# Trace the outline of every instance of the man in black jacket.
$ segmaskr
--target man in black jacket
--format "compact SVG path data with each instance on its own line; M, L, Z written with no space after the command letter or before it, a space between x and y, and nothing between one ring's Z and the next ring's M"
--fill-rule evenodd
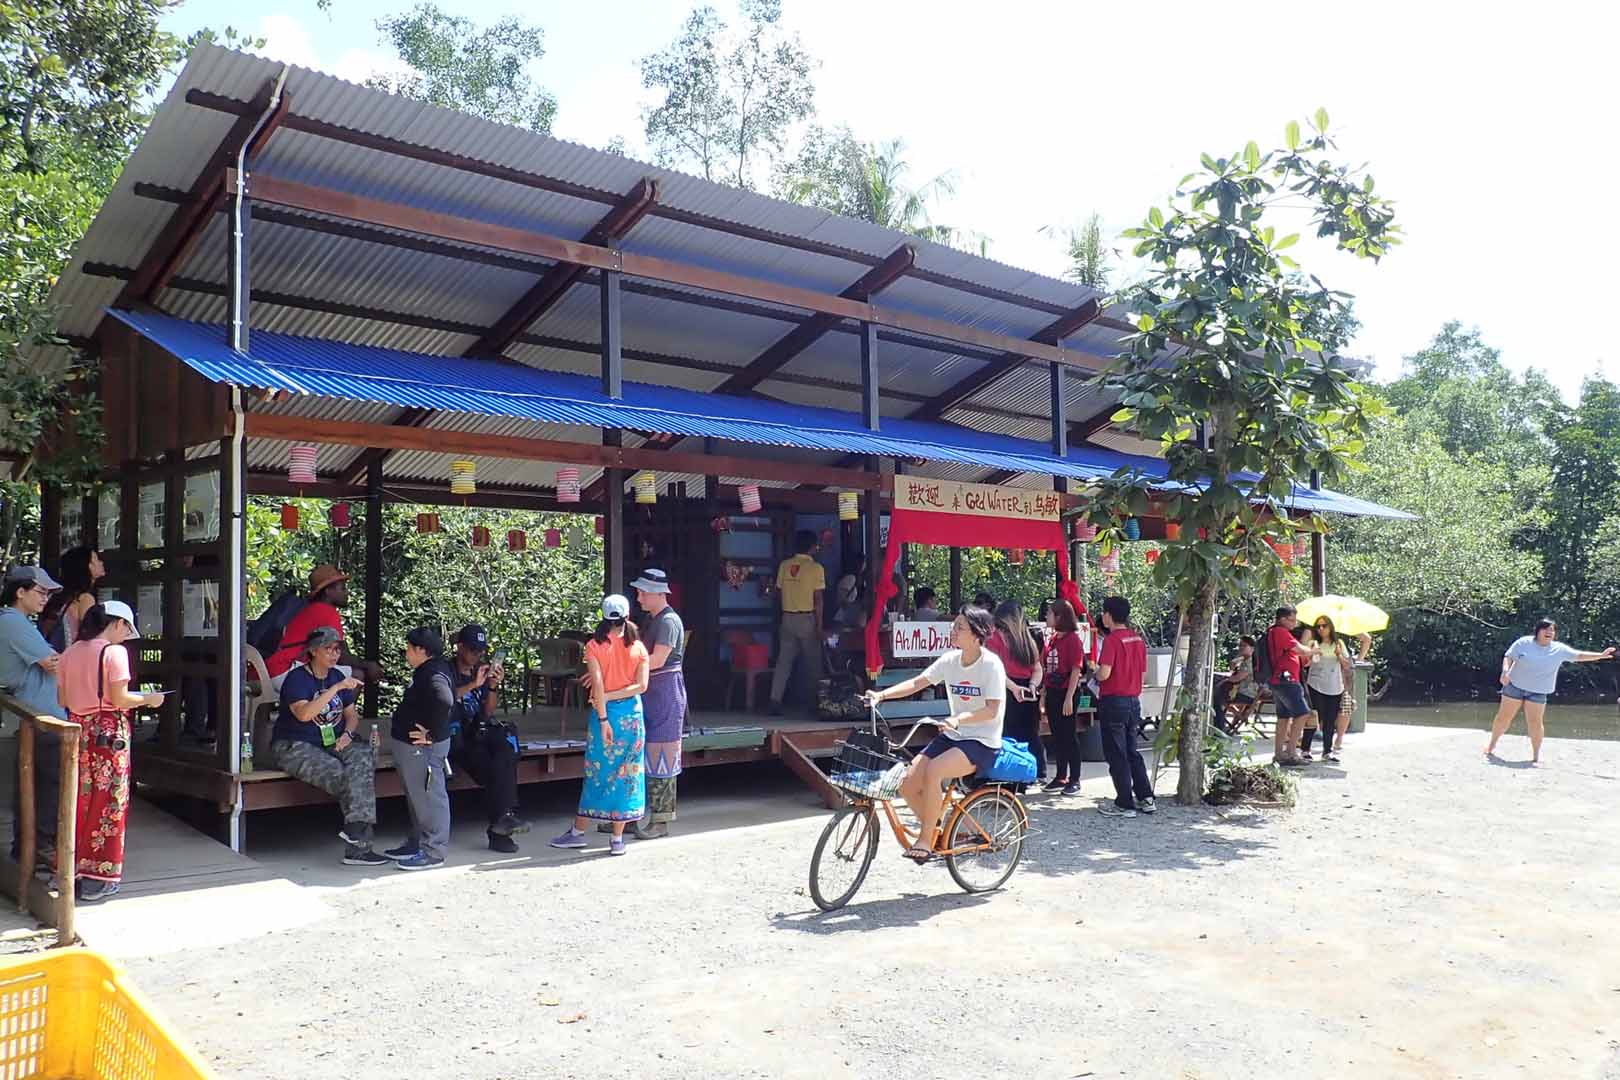
M504 677L503 665L487 660L488 640L484 626L469 623L456 634L453 661L456 701L452 722L452 761L481 785L488 824L487 835L490 850L509 854L519 851L512 834L525 831L528 826L517 817L517 773L519 746L516 729L494 718Z
M420 626L407 634L405 655L414 675L391 719L390 749L407 801L411 819L411 834L401 846L384 852L402 870L420 870L443 866L450 833L451 815L446 785L452 711L454 707L454 672L443 656L443 642L434 630Z

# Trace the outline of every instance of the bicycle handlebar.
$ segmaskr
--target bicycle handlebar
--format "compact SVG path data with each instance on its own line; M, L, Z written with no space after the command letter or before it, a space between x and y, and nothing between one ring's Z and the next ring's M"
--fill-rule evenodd
M876 704L869 705L872 734L879 734L879 724L881 723L883 736L892 748L902 748L908 746L920 728L926 724L941 727L945 726L944 721L936 717L920 717L903 739L897 742L892 737L893 728L883 717Z

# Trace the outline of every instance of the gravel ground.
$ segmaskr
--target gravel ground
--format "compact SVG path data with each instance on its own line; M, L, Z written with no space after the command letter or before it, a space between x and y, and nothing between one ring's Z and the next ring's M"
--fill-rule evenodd
M790 785L764 784L773 823L689 833L633 847L627 859L541 850L564 796L554 793L521 858L416 875L393 874L331 890L332 920L223 947L129 960L136 981L224 1075L267 1078L950 1077L1015 1074L1030 1077L1620 1077L1620 868L1614 830L1620 743L1552 741L1541 769L1485 764L1478 733L1404 728L1357 740L1342 767L1316 766L1301 777L1299 807L1291 812L1164 807L1154 819L1106 820L1093 811L1107 784L1094 764L1080 797L1031 799L1035 830L1025 862L1005 892L972 898L957 890L942 867L905 864L887 836L866 885L847 910L818 915L804 888L809 855L824 821ZM692 806L726 795L693 779Z

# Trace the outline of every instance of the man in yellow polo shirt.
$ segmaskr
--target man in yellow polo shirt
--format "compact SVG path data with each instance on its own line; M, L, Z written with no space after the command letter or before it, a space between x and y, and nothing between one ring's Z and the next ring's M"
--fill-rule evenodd
M818 545L816 534L807 530L799 530L795 536L795 555L779 564L776 581L782 609L779 651L772 682L770 712L774 716L782 714L784 697L798 661L803 659L812 680L818 680L821 674L825 570L813 557Z

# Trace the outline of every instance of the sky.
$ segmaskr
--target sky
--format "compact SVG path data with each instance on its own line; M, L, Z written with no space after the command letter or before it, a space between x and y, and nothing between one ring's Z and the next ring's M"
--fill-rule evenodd
M1386 380L1449 319L1478 327L1511 368L1539 367L1570 397L1588 374L1620 375L1615 336L1573 317L1598 298L1620 296L1620 223L1609 188L1620 171L1611 47L1620 29L1615 6L1545 0L1537 5L1389 3L1137 3L784 0L784 22L817 58L817 116L823 124L847 124L863 142L903 138L914 183L950 172L957 192L934 210L934 220L969 226L990 237L992 258L1056 276L1066 265L1060 242L1044 231L1100 214L1109 236L1140 221L1206 153L1229 156L1252 138L1264 148L1280 144L1285 123L1326 107L1344 161L1368 164L1380 190L1394 199L1407 242L1377 265L1307 243L1296 250L1306 269L1355 296L1363 330L1347 352L1373 361ZM645 158L638 59L670 42L691 5L677 0L618 0L614 3L489 0L478 8L481 22L514 13L545 30L547 52L531 72L560 101L554 134L596 146L622 136L631 155ZM266 55L354 80L399 64L374 27L378 18L405 10L408 1L335 0L328 14L310 0L266 0L245 11L224 0L188 0L166 22L176 33L228 25L266 39ZM714 1L730 17L733 0Z

